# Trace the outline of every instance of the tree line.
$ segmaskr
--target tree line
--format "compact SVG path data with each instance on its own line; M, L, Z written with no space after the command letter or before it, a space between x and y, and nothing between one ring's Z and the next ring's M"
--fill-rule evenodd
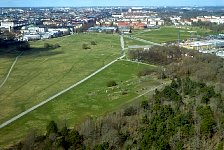
M224 59L211 54L204 54L194 50L190 50L183 48L173 46L163 47L155 46L147 50L140 49L134 50L129 50L128 54L128 58L132 60L135 60L147 63L163 66L165 67L165 72L166 76L172 77L179 76L189 76L197 79L201 81L210 81L219 83L224 83Z
M200 21L198 22L194 22L193 21L192 26L196 26L197 27L210 29L212 31L216 33L222 33L224 30L224 24L220 24L209 22L204 22Z

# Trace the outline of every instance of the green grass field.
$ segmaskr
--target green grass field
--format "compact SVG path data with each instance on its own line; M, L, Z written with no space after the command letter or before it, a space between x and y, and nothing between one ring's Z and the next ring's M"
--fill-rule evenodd
M34 49L24 52L23 54L18 60L7 81L1 89L0 87L0 124L7 120L40 102L64 89L82 79L101 67L120 56L120 41L118 36L106 34L96 34L82 34L63 37L42 41L43 40L30 42L31 46ZM15 58L20 53L15 52L11 54L0 55L0 84L2 83ZM57 43L62 47L55 49L44 49L44 43L48 43L53 44ZM82 49L83 42L89 44L92 48L86 50ZM95 41L97 45L90 45L91 41Z
M29 130L33 129L37 129L41 132L45 132L46 124L51 120L55 120L59 125L65 122L67 123L69 127L73 127L74 125L79 123L89 116L97 117L111 111L115 110L119 108L123 105L132 101L133 101L133 98L161 84L163 81L159 80L154 76L143 77L139 78L137 76L137 72L142 69L147 68L155 69L158 67L130 62L121 60L115 63L87 81L82 84L63 94L56 98L52 101L37 109L25 116L4 128L0 130L0 145L7 145L12 144L22 138L27 134ZM118 85L115 87L107 87L107 82L111 80L115 80Z
M196 33L192 33L192 37L197 37L195 36L199 35L203 36L206 35L210 33L210 31L206 29L197 28L193 27L187 27L179 29L178 28L174 27L162 27L159 29L154 29L150 30L140 31L137 30L132 33L133 36L150 41L157 43L174 42L178 40L178 36L179 32L180 29L180 39L183 40L190 38L190 36L191 36L189 31L197 31Z
M134 45L150 45L147 43L143 42L131 39L124 37L125 44L125 48L126 47Z

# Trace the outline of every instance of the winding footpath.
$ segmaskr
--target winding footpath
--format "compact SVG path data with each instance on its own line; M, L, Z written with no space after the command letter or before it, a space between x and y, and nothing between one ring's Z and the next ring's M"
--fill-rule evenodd
M97 74L108 67L113 64L119 60L123 59L125 56L126 55L122 55L122 56L114 60L101 68L97 70L96 71L85 78L74 84L58 93L52 96L36 105L17 115L5 122L1 124L0 125L0 129L10 124L20 118L24 116L34 110L42 106L55 98L68 91L84 82ZM121 51L123 54L124 47L124 43L123 36L120 37L121 47ZM20 54L16 59L13 64L10 70L12 70L12 69L16 62L18 58L21 54Z
M9 71L8 72L8 73L3 82L1 83L0 88L3 87L3 86L6 82L8 79L10 75L12 70L17 62L18 58L22 55L23 52L21 52L16 58L11 66Z

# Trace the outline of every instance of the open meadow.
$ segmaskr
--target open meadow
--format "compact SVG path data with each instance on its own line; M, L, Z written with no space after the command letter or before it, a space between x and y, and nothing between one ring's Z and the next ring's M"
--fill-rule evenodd
M134 98L148 91L153 92L155 88L161 85L165 81L160 80L159 81L155 75L140 77L136 76L138 72L144 69L149 69L154 70L159 69L155 66L147 65L128 61L120 60L96 75L85 82L65 93L56 98L52 101L37 109L11 124L1 129L0 130L0 136L2 137L0 140L0 145L5 145L12 144L17 141L22 139L32 129L36 129L40 132L44 132L47 124L49 121L54 120L60 125L66 123L69 127L73 127L76 124L78 124L89 116L94 117L100 116L107 113L117 109L123 105L131 102L135 100ZM117 84L117 86L110 87L106 86L109 81L115 81Z
M125 47L128 48L128 46L138 45L143 46L144 45L148 45L148 43L143 42L132 39L125 37L124 36Z
M178 41L178 34L180 34L180 40L184 40L189 39L192 35L192 37L196 37L199 35L203 36L208 34L209 32L210 34L210 30L193 27L189 27L181 28L180 29L175 27L162 27L158 29L145 30L141 31L140 30L136 30L131 34L134 36L139 38L157 43L173 42ZM189 32L194 31L191 33Z
M5 83L0 89L0 123L1 123L37 104L82 79L95 71L99 68L110 62L120 56L121 52L119 37L115 35L103 34L94 34L81 34L68 36L46 40L42 40L30 42L31 47L32 49L24 52L19 58L11 72L9 77ZM0 84L3 82L12 64L19 52L12 52L14 53L0 54ZM44 43L54 44L58 44L61 46L55 49L49 48L44 48ZM91 49L83 49L82 46L85 42ZM95 41L96 45L91 45L91 41Z

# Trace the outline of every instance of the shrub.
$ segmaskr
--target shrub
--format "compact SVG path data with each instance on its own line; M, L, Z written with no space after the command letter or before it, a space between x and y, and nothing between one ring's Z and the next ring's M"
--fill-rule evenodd
M129 106L126 110L125 108L124 115L125 116L130 116L138 114L137 113L137 109L132 106L130 108Z
M156 71L153 70L148 68L144 68L143 70L140 70L137 74L138 77L145 76L152 74L152 73Z
M117 85L116 81L112 80L107 82L107 87L112 87Z
M46 128L47 130L47 135L49 135L51 133L57 133L58 129L57 124L53 121L51 121Z
M53 49L58 48L61 46L57 43L53 45L54 44L44 43L44 48L48 49L51 48Z
M88 46L89 45L84 43L82 46L83 49L90 49L90 47Z
M205 95L202 97L202 98L201 102L204 103L206 103L206 105L209 101L209 97Z
M59 48L61 46L57 43L53 45L53 48Z
M44 43L44 48L50 48L50 44L48 43Z
M91 45L97 45L95 41L91 41Z
M142 101L141 103L141 107L144 109L149 109L150 108L148 102L149 101Z
M18 52L19 51L23 51L31 49L30 48L30 44L27 42L21 42L17 47Z
M122 91L122 93L120 94L125 95L129 93L126 91Z

